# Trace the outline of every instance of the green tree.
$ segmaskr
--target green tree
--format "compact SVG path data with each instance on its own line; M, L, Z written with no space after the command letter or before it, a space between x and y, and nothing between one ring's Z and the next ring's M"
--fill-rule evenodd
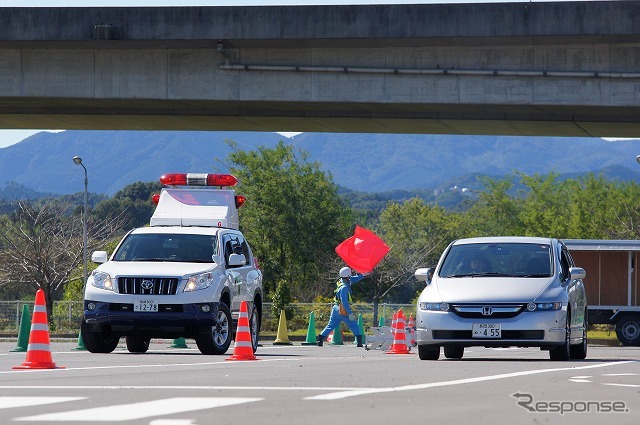
M352 223L351 212L341 201L331 175L320 170L319 162L307 162L307 154L281 142L273 148L261 147L254 151L242 151L234 141L228 141L233 151L227 158L229 170L239 179L237 193L246 196L247 201L240 211L240 226L258 257L264 273L265 287L274 291L276 282L283 279L289 282L293 297L300 300L311 300L332 284L335 268L327 273L327 264L335 265L334 247L345 238Z
M571 220L572 207L570 201L574 193L575 182L571 181L558 182L558 174L551 173L545 177L538 175L530 176L522 175L522 181L529 189L528 195L524 201L520 213L520 218L523 225L523 235L548 237L565 238L569 235L569 224Z
M478 201L463 215L465 232L461 233L463 237L484 236L513 235L521 234L523 230L523 224L520 219L520 213L522 200L510 193L513 189L513 176L500 180L485 178L480 179L486 189L479 193Z
M272 313L277 319L280 315L280 312L284 309L287 319L291 319L293 315L293 309L287 307L292 301L289 284L286 280L279 280L276 285L275 292L274 290L271 298L272 304Z
M640 239L640 185L636 182L627 182L619 184L614 184L610 183L605 197L601 195L599 204L601 210L606 212L597 220L604 229L598 233L594 238L613 239Z

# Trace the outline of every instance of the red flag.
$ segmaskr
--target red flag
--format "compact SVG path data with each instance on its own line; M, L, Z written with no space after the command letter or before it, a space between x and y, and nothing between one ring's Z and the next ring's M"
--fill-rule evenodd
M356 225L354 235L350 237L338 245L335 249L336 253L344 260L347 265L357 272L365 274L373 270L376 266L388 252L390 249L376 234L366 229Z

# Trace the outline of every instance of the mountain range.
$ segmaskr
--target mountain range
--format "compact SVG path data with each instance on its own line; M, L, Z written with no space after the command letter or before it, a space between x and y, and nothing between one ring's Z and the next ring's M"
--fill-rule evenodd
M235 140L242 150L253 150L259 146L272 147L282 140L308 153L308 160L320 162L322 170L330 172L336 185L355 191L380 192L396 190L433 189L464 181L477 174L499 177L518 171L528 175L555 172L565 176L576 176L590 172L601 173L611 179L640 181L640 166L635 160L640 151L640 140L609 141L598 138L559 138L390 134L302 133L290 139L276 133L242 132L142 131L73 131L38 133L14 145L0 149L0 189L13 182L35 191L61 195L84 191L83 170L71 160L76 155L81 157L88 173L89 191L110 196L127 185L139 181L157 181L160 175L171 172L226 172L225 160L231 149L225 140Z

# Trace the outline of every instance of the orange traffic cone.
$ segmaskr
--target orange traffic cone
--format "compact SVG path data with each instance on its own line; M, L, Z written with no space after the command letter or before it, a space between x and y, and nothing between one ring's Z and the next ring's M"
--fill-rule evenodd
M407 326L412 329L413 329L415 325L413 317L413 315L410 315Z
M249 328L248 307L246 301L242 301L240 307L240 313L238 321L238 325L236 333L234 349L233 355L224 360L231 361L260 360L253 354L253 349L251 333Z
M406 343L405 328L405 320L404 313L400 310L396 313L397 319L395 323L393 332L394 340L390 350L385 353L389 354L408 354L410 353Z
M416 330L413 315L410 315L407 326L409 330L409 333L411 336L410 346L416 346L417 344L415 338Z
M58 367L52 362L49 333L45 300L44 291L40 289L36 294L28 345L26 359L21 366L14 366L13 369L48 369L65 368L63 367Z

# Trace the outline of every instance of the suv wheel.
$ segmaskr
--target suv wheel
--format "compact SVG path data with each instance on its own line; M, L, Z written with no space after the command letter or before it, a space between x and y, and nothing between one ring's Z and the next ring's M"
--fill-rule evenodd
M119 342L119 338L106 331L93 331L91 325L87 324L85 320L82 320L81 327L81 334L84 345L87 350L92 353L110 353L115 350Z
M198 335L195 339L197 345L202 354L209 355L220 355L226 353L230 345L232 337L232 317L228 306L223 303L219 303L218 312L215 321L216 323L209 330L206 334Z
M126 337L126 344L127 348L130 353L137 353L141 354L146 353L149 347L150 342L150 338L142 337L140 336L130 335Z
M258 347L258 341L260 326L260 318L258 314L258 310L254 303L249 320L249 324L252 341L252 346L254 354Z

